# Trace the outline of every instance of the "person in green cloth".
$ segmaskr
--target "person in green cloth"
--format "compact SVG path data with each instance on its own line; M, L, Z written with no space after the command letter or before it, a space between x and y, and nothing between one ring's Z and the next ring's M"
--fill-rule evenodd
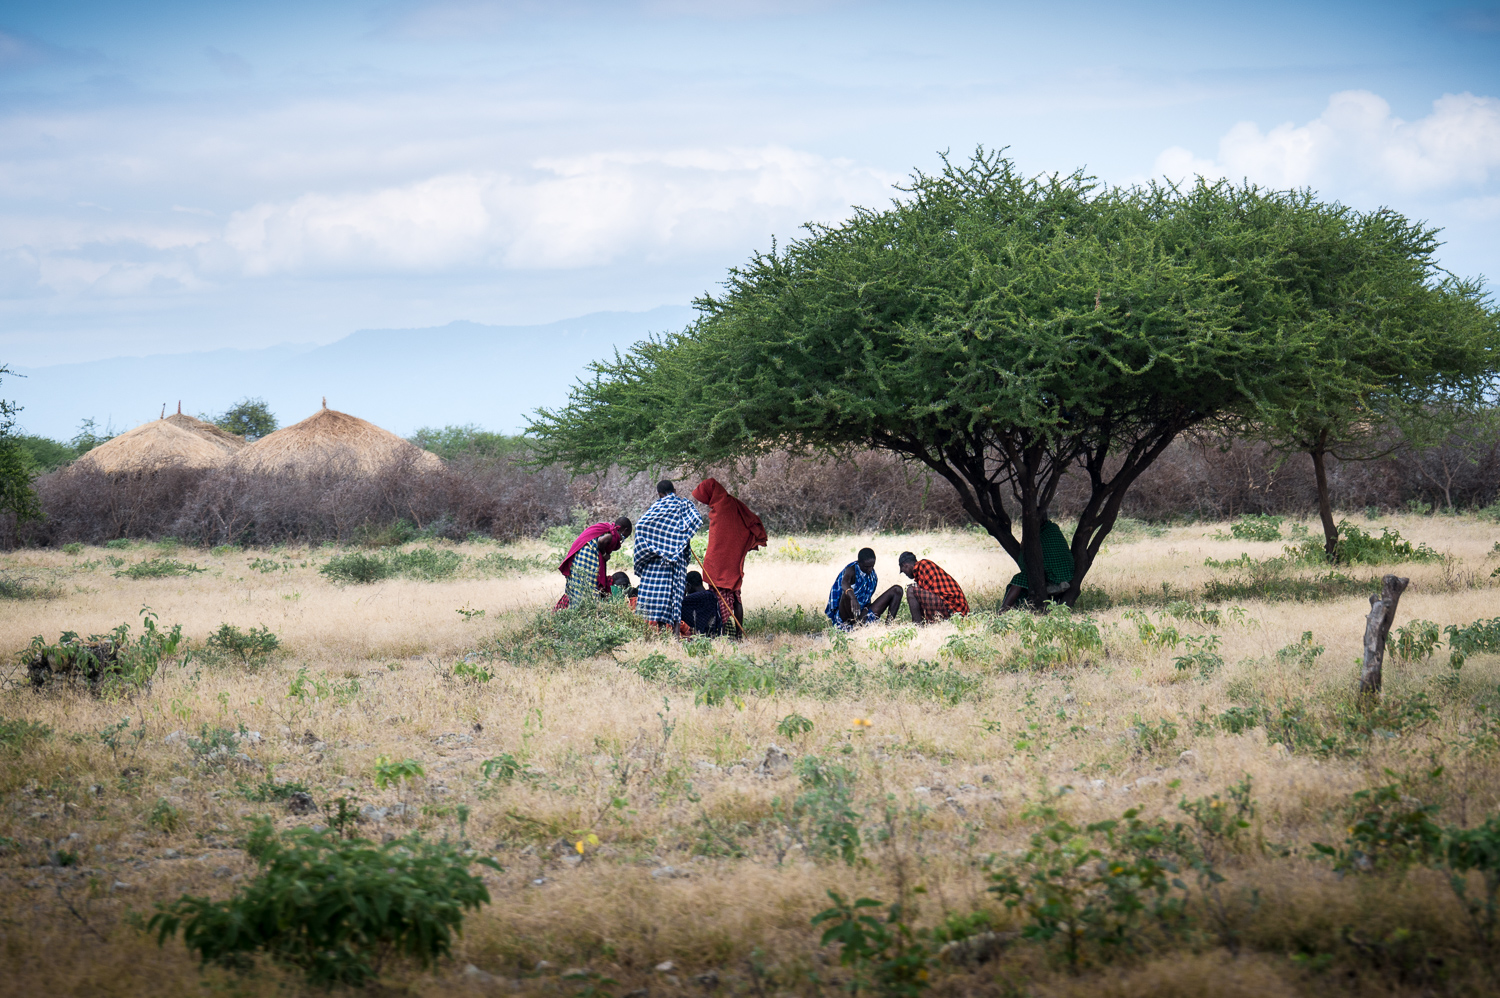
M1047 512L1042 510L1041 543L1046 579L1046 591L1049 596L1054 596L1065 591L1070 587L1075 568L1070 548L1059 527L1047 517ZM1009 583L1001 607L1001 613L1013 608L1029 590L1024 560L1018 564L1021 570Z

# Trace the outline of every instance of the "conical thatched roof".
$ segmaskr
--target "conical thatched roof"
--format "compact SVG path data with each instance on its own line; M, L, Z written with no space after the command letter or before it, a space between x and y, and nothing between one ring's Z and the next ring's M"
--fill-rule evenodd
M244 438L230 433L216 425L184 414L179 411L166 417L165 421L227 448L231 454L247 446Z
M409 462L418 469L434 470L443 466L440 458L373 424L348 414L327 408L326 405L312 416L249 444L235 456L233 466L239 470L270 472L308 472L332 468L370 473L399 462Z
M141 425L94 448L81 457L75 464L111 473L150 470L168 466L195 468L211 468L225 464L245 443L215 427L183 415L175 415ZM196 424L213 432L206 433L185 424Z

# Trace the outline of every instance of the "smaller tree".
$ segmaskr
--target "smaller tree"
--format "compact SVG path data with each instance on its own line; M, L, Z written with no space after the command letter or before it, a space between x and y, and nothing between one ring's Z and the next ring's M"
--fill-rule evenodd
M279 426L278 420L270 411L264 399L257 397L245 397L221 415L211 420L214 424L227 432L243 437L248 441L259 439L277 430Z
M89 451L111 439L114 435L107 429L100 431L95 420L91 418L85 418L80 422L79 431L69 442L77 456L81 456Z
M43 517L40 502L32 486L36 469L30 453L12 433L15 414L20 411L20 407L0 398L0 513L12 513L19 522ZM11 373L6 366L0 364L0 376Z

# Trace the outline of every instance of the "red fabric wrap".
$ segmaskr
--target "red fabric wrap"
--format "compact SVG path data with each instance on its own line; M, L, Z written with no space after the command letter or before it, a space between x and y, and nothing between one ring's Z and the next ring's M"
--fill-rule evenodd
M970 609L962 589L950 575L930 560L924 559L918 561L915 567L915 581L917 585L942 597L953 611L961 615L969 615Z
M613 535L616 551L624 541L618 527L614 523L601 522L592 525L584 530L573 543L558 570L564 577L570 577L574 557L585 544L606 535ZM610 574L607 567L609 552L600 550L597 584L602 590L609 586Z
M709 539L702 567L705 579L721 590L741 590L744 576L744 559L749 552L767 544L767 534L760 518L741 501L730 495L714 478L707 478L692 493L693 498L709 507Z

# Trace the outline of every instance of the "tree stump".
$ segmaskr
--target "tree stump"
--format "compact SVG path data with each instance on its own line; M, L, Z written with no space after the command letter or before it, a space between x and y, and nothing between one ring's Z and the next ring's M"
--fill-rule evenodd
M1409 579L1388 574L1383 577L1381 594L1370 596L1371 609L1368 615L1364 640L1364 652L1362 670L1359 683L1359 691L1362 697L1373 697L1380 693L1382 682L1382 668L1385 645L1395 614L1400 597L1409 584Z

